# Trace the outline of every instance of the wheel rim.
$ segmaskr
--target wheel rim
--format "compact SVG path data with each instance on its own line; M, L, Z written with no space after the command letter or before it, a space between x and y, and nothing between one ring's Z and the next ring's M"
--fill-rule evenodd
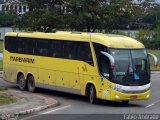
M29 87L29 90L32 91L34 90L34 81L32 77L29 79L29 85L28 83Z
M22 90L24 88L25 84L25 82L23 78L22 77L19 81L19 86Z

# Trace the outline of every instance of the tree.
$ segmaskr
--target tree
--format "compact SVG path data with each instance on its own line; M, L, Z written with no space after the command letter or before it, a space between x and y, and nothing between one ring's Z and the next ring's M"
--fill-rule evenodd
M17 14L14 12L13 12L4 11L0 12L0 26L3 27L10 27L15 24L15 19L17 18Z
M133 5L130 1L126 0L110 0L110 3L107 3L106 0L66 0L68 1L60 0L21 0L21 2L26 2L28 3L31 11L21 16L17 19L17 24L14 26L18 27L32 30L41 31L41 28L47 28L54 29L52 28L65 29L81 31L95 32L96 30L100 31L104 31L107 32L112 30L113 29L124 29L131 23L133 23L140 19L142 15L138 10L144 11L141 7ZM63 9L67 9L67 12L64 12ZM59 6L55 5L59 3Z
M153 48L156 49L160 49L160 24L158 24L156 28L154 30L153 39L153 43L152 41L153 45Z

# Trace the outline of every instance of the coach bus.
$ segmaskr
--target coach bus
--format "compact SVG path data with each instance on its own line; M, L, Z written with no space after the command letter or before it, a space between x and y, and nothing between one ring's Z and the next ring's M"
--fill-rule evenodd
M58 32L50 33L37 32L29 33L23 33L11 32L6 34L5 39L3 53L3 76L4 80L9 82L18 84L20 90L27 90L31 92L35 91L37 87L41 88L48 89L81 95L86 96L89 98L90 103L95 103L99 99L107 100L112 101L119 101L125 103L134 100L146 100L150 98L151 77L150 73L150 69L149 56L153 58L155 67L157 67L158 61L157 57L155 55L148 53L143 44L129 37L119 35L96 33L74 32L56 31Z

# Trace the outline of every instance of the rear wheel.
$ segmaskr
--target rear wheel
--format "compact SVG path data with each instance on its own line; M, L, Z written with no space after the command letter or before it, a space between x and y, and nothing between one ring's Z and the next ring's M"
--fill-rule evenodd
M26 81L23 74L22 74L18 76L18 85L20 90L25 91L26 89Z
M27 82L28 80L28 85L27 83L28 87L28 91L33 92L35 92L35 81L33 76L29 76Z
M89 91L89 100L91 104L95 104L97 102L96 93L95 87L92 85L91 84Z

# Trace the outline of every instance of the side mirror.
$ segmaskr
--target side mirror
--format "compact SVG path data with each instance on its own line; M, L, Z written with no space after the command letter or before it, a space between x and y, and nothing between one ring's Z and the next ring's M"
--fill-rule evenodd
M154 68L157 68L158 66L158 59L154 54L148 53L148 56L153 58L154 60Z
M108 56L108 58L110 61L111 65L111 69L114 69L115 67L115 61L112 55L108 54L107 52L101 51L101 54L105 55L107 58Z

